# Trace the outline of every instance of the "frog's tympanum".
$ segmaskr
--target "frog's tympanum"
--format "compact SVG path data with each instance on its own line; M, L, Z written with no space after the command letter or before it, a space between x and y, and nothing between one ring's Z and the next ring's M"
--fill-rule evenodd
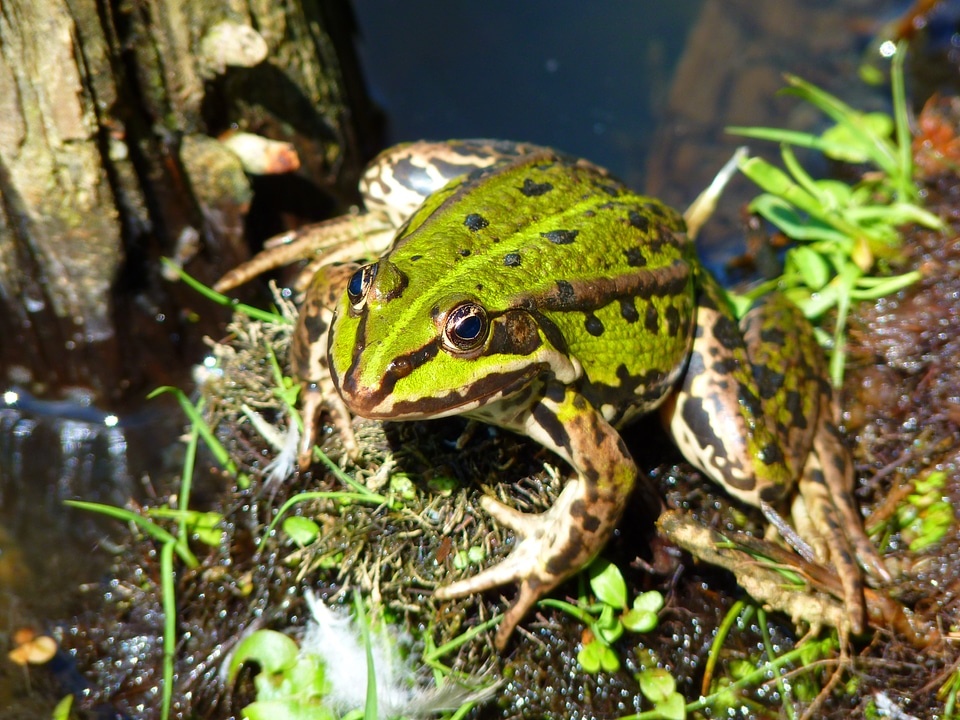
M490 140L399 145L373 161L362 184L370 213L349 219L376 261L362 266L331 266L318 273L308 291L294 343L294 368L304 381L307 434L302 460L310 458L316 412L330 402L352 449L347 413L330 391L330 379L348 412L368 418L403 420L464 415L529 436L566 460L575 471L553 507L541 515L520 513L487 496L484 509L519 536L516 547L502 563L435 591L439 598L453 598L518 581L520 593L500 625L497 640L501 648L532 603L591 561L616 527L639 472L617 429L634 417L659 409L672 436L688 460L742 501L763 508L771 518L796 486L793 520L818 562L832 562L842 580L852 631L863 630L862 567L884 579L888 575L864 531L852 497L853 465L833 423L832 397L821 353L801 312L780 295L768 295L737 323L720 288L698 261L680 215L657 200L635 194L598 166L542 147Z

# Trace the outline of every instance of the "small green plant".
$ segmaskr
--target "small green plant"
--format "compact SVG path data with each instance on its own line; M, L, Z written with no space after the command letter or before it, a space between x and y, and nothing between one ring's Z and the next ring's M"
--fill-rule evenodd
M897 509L897 521L902 537L908 544L910 552L917 552L938 543L946 534L954 522L954 512L951 503L943 497L943 490L947 477L945 471L932 471L924 478L914 481L914 491Z
M765 192L753 200L749 207L799 244L786 252L783 276L748 293L749 301L777 286L813 320L836 307L837 317L833 338L821 337L833 350L830 363L831 377L836 386L843 380L846 317L852 302L874 299L901 289L921 277L918 272L879 276L868 274L876 269L886 270L900 246L899 225L914 224L942 230L943 221L920 206L919 194L913 180L913 167L902 70L905 47L901 46L895 55L892 73L894 118L882 113L862 113L799 77L787 75L788 91L818 108L836 123L820 135L772 128L731 127L728 131L740 135L779 142L785 171L758 157L741 160L740 169ZM837 161L872 164L878 172L867 173L853 186L833 179L817 180L808 175L797 159L792 147L812 148Z
M176 506L150 509L144 514L113 506L81 501L64 501L68 506L99 513L137 526L140 530L160 544L161 598L164 616L163 643L163 680L161 718L165 720L169 717L172 699L176 637L176 611L174 558L175 554L187 568L194 569L200 564L188 545L190 537L195 536L204 543L215 546L219 545L223 535L219 527L222 517L218 514L190 510L189 505L198 444L201 438L208 444L213 455L228 472L237 476L237 468L202 417L203 401L195 405L178 388L162 387L149 394L150 399L164 392L173 392L191 423L184 459L180 492L176 498ZM153 518L177 520L177 529L173 534L156 522Z
M684 708L685 716L679 714L678 701L669 699L671 695L663 692L670 687L670 681L661 680L661 689L651 690L652 697L644 692L644 696L656 703L655 698L665 698L651 710L622 717L618 720L661 720L687 716L709 709L709 717L741 715L745 708L756 711L757 716L763 715L764 708L743 696L744 691L767 684L771 677L776 677L784 670L795 664L808 665L818 659L836 652L838 645L835 636L821 641L809 640L801 646L775 657L768 657L767 662L746 660L729 662L729 666L733 671L729 677L715 678L710 683L710 692L705 692L696 700L686 703ZM743 603L733 605L737 612L733 613L734 621L743 607ZM719 635L714 642L714 648L723 643ZM711 649L712 657L716 650ZM654 676L655 683L659 678Z
M945 703L943 713L940 717L944 720L954 720L958 717L955 711L960 694L960 668L955 667L949 674L946 680L937 691L937 698Z
M320 534L320 527L316 522L308 518L300 516L292 516L283 520L281 527L284 533L300 547L304 547L310 544L316 540Z
M688 705L688 710L709 707L717 716L740 713L745 708L752 708L762 715L764 708L742 692L763 683L776 682L783 716L789 718L798 717L794 701L809 703L816 698L822 686L817 674L817 662L837 650L839 643L835 633L820 641L808 640L788 652L778 656L776 647L771 638L766 610L739 600L731 607L717 631L704 668L701 703L698 708ZM754 617L761 630L763 649L767 659L760 654L746 658L726 658L726 675L717 675L725 640L735 626L742 627L750 625ZM791 665L796 667L789 674L791 680L787 684L782 675ZM764 667L769 668L762 680L757 672Z
M71 710L73 703L73 695L67 695L58 702L52 714L52 720L69 720Z
M608 561L598 558L588 567L589 585L597 602L591 602L584 596L575 604L550 598L539 601L541 605L557 608L575 617L588 626L587 638L578 654L578 661L587 673L596 673L600 671L615 672L620 668L620 660L612 646L623 634L625 630L640 633L650 632L657 626L659 613L664 603L663 596L657 591L646 592L637 596L629 608L626 584L619 569Z
M435 669L435 688L423 686L413 670L413 664L404 659L383 620L376 624L369 622L359 596L355 596L355 620L351 621L323 605L318 599L308 594L307 601L312 616L300 645L285 634L271 630L257 630L238 644L229 666L229 678L233 682L244 663L253 662L260 668L253 681L257 692L256 700L241 711L248 720L331 720L335 718L369 718L405 716L415 706L417 715L442 713L444 717L460 717L478 701L489 696L489 688L439 689L453 678L453 672L438 664L438 658L457 645L449 644L444 649L435 649L423 638L426 651L422 661Z
M654 711L665 720L686 720L686 704L683 697L676 689L676 681L668 671L662 668L652 668L637 674L636 678L643 696L654 704Z
M266 629L256 631L243 640L237 647L231 659L228 678L233 681L242 665L248 662L256 663L260 670L254 679L257 696L256 701L242 709L243 717L249 720L280 720L296 718L307 720L334 720L337 716L334 710L323 702L329 691L325 678L325 668L319 658L313 655L302 655L295 641L280 632Z
M473 545L468 548L459 550L455 554L452 561L455 568L459 570L465 569L471 565L478 565L485 560L487 554L484 548L480 545Z

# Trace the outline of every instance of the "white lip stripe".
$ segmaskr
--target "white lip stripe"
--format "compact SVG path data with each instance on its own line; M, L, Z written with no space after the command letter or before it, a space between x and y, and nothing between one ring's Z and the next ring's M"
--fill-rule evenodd
M456 399L469 396L470 389L486 380L488 376L484 376L463 387L439 389L429 396L431 403L436 404L448 398L453 402L449 408L435 412L396 414L395 407L400 403L416 403L419 397L413 400L401 397L398 392L390 393L376 406L366 411L357 413L366 417L390 419L413 419L438 418L468 412L504 398L503 391L495 391L487 396L467 401ZM550 370L559 382L569 384L576 382L583 374L582 364L575 358L570 357L548 346L543 345L532 356L484 356L485 367L496 373L515 374L538 364ZM348 407L353 411L356 404L356 398L368 394L363 388L351 395L341 386L341 393ZM504 357L504 362L494 363L496 357ZM423 370L419 367L415 372ZM430 367L428 362L424 367Z

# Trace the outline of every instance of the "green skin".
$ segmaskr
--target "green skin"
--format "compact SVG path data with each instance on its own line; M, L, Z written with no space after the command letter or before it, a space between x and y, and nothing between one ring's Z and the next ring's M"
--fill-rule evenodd
M377 263L319 274L308 294L294 342L294 366L305 383L309 452L319 392L329 392L329 377L350 414L399 421L462 414L529 436L565 459L576 472L552 508L541 515L522 514L487 496L483 507L522 539L502 563L436 591L437 598L454 598L517 581L521 591L499 626L496 644L502 649L521 618L539 598L590 562L610 538L639 473L616 428L631 418L658 409L686 458L737 496L782 522L774 509L799 482L811 544L811 556L837 565L854 633L862 630L864 615L860 563L883 578L887 573L864 533L852 497L852 465L832 423L830 389L811 329L794 305L774 294L737 325L717 284L699 264L680 215L655 199L636 195L599 167L545 148L486 140L398 146L374 161L362 185L372 214L402 227ZM335 285L346 288L330 317Z

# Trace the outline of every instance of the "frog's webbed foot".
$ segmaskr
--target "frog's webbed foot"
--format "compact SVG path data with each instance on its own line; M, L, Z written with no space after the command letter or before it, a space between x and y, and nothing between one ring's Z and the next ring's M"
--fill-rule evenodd
M821 474L813 473L813 480L824 485L831 502L827 507L835 510L835 524L839 525L842 534L847 538L860 565L872 576L885 582L890 582L892 577L873 543L867 535L853 496L854 477L851 457L844 447L836 426L824 416L821 420L821 428L814 439L814 470L819 469ZM824 459L822 468L817 468L820 459ZM810 465L803 475L809 476Z
M495 639L495 646L502 651L520 621L540 598L589 562L606 541L613 526L597 528L596 533L581 527L571 507L581 499L581 481L570 480L553 506L542 514L523 513L509 507L490 497L485 497L481 500L483 507L495 520L514 531L520 540L507 558L500 563L474 576L437 589L434 594L438 599L452 599L484 591L514 582L520 582L518 595L501 620Z
M849 457L836 453L820 455L829 448L818 447L816 452L810 454L799 483L799 493L793 505L792 516L800 535L810 542L817 560L822 564L832 562L840 581L844 602L850 617L850 628L854 634L860 634L865 626L866 614L863 578L860 567L879 580L890 581L891 577L877 551L866 534L846 481L846 469L838 466L822 467L821 457L833 458L836 464L842 460L849 464ZM818 436L814 443L830 443L836 439L830 434L825 441Z

